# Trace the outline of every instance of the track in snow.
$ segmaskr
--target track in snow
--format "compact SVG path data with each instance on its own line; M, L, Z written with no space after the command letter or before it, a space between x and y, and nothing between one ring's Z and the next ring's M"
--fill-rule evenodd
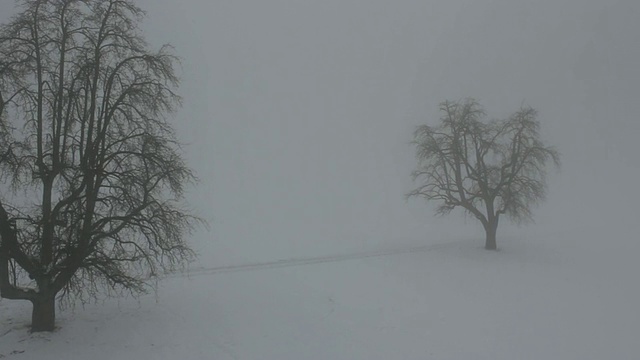
M418 252L425 252L437 249L443 247L451 246L451 244L433 244L423 246L411 247L358 253L307 258L285 259L269 262L233 265L205 268L197 268L184 272L171 274L166 277L170 278L183 276L192 277L190 276L212 275L216 274L246 271L251 271L289 267L309 265L324 263L337 262L396 255Z

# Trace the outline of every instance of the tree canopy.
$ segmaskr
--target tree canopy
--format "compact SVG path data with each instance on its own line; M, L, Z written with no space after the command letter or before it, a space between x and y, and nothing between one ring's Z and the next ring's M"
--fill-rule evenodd
M0 28L0 125L2 184L0 195L0 293L3 298L30 300L34 306L32 330L53 330L55 317L55 299L66 294L85 299L102 290L140 292L146 289L147 280L191 260L192 252L184 239L198 219L189 212L183 201L185 187L196 180L184 159L168 116L178 109L182 100L176 93L179 81L175 71L178 59L169 45L151 52L138 26L145 13L131 0L25 0L20 2L21 12Z
M544 144L540 138L537 112L529 107L523 107L504 120L483 121L487 114L475 99L467 99L459 102L444 101L440 105L441 117L439 126L420 125L414 132L414 142L418 166L411 176L420 185L406 196L421 197L438 203L437 213L444 216L459 207L479 220L486 230L486 249L496 249L496 232L500 216L505 215L518 222L532 220L532 207L544 199L546 192L546 171L549 160L559 166L559 154L555 149Z

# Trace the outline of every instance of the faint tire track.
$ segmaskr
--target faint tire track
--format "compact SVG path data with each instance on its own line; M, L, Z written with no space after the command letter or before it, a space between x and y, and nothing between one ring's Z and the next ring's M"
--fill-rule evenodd
M223 266L192 269L188 271L170 274L164 278L188 277L247 271L252 271L317 264L380 257L398 255L419 252L426 252L453 245L447 242L446 244L436 244L412 247L357 253L305 258L285 259L269 262L265 262Z

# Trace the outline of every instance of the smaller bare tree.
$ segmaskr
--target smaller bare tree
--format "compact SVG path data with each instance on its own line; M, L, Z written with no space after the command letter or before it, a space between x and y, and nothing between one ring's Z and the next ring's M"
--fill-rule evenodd
M420 182L420 186L407 194L407 198L416 196L441 203L436 210L439 215L446 215L459 206L481 222L486 232L485 249L496 250L496 232L501 215L506 215L516 222L532 220L532 207L544 199L546 192L546 167L549 160L559 167L559 153L553 148L545 145L540 138L536 110L525 106L506 119L483 122L486 113L475 99L457 102L446 101L440 104L442 114L440 126L420 125L413 134L418 166L412 175L413 179Z

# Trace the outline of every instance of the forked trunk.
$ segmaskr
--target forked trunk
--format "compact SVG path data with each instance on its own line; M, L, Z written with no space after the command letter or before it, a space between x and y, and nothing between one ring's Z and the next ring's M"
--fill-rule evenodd
M34 332L54 331L55 327L55 296L43 296L36 299L37 300L32 300L33 307L32 314L32 320L31 331Z

